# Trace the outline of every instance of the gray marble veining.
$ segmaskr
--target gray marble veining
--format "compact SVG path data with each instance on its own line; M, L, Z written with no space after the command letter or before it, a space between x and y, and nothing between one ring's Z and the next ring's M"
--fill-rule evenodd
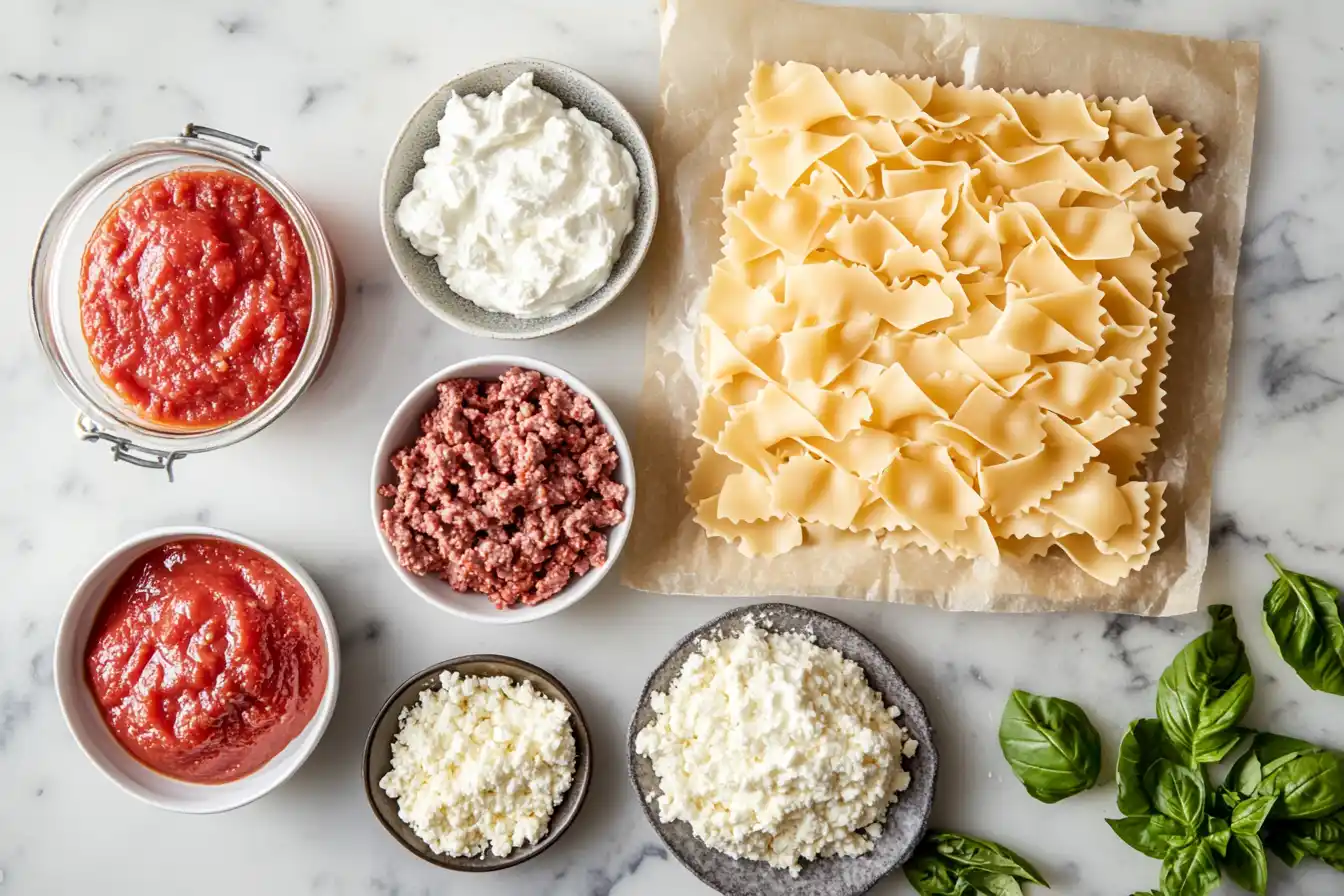
M384 562L372 535L367 491L369 455L392 408L413 384L450 361L498 348L437 323L400 287L378 235L378 185L383 159L403 120L438 83L496 59L535 55L572 65L607 85L651 129L657 102L657 26L654 0L494 0L488 3L218 0L121 4L74 0L13 0L0 30L0 104L6 127L0 157L8 176L0 227L0 278L11 290L0 311L0 462L0 895L140 891L144 883L191 882L191 892L494 896L530 892L569 896L676 896L707 891L664 852L629 790L622 758L625 726L647 671L682 634L734 605L731 601L647 597L610 583L568 612L531 626L492 629L453 622L405 590ZM326 375L277 425L236 448L183 462L176 485L123 466L71 436L72 410L58 394L30 336L22 294L36 231L55 196L97 155L139 139L175 133L189 120L225 127L272 145L269 161L308 199L328 229L350 284L342 336ZM1336 221L1344 196L1344 117L1336 113L1344 69L1344 10L1336 0L896 0L885 5L1013 15L1262 41L1264 76L1225 433L1216 476L1214 538L1206 598L1235 604L1259 679L1251 723L1344 747L1344 702L1309 690L1275 657L1254 616L1270 575L1260 555L1271 549L1289 564L1344 583L1344 254ZM195 521L236 529L296 555L322 584L340 625L346 666L335 720L309 764L273 796L222 817L185 819L144 808L120 794L82 757L60 721L49 673L51 646L64 601L83 571L113 544L150 526ZM1203 619L1148 621L1110 616L959 616L918 608L804 601L861 629L892 657L929 706L944 769L933 822L1001 839L1031 856L1062 894L1107 896L1155 886L1158 866L1116 840L1101 820L1114 809L1111 783L1052 807L1028 800L1000 757L994 732L1011 687L1064 695L1086 706L1103 735L1109 761L1128 721L1152 713L1156 679L1177 649L1204 626ZM419 667L473 651L513 654L555 671L582 703L594 737L594 779L587 807L557 847L525 866L487 876L453 876L416 862L378 828L361 796L357 762L367 724L392 687ZM527 345L528 352L573 370L633 421L646 305L638 283L591 324ZM1318 868L1275 868L1273 893L1306 896L1341 892L1341 880ZM893 877L872 891L880 896L910 891ZM147 841L158 851L151 867L136 852Z

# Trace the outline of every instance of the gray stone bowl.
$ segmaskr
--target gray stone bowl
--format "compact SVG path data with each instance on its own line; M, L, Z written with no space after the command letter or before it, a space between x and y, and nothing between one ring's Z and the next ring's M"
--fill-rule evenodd
M558 332L590 318L612 302L630 282L645 257L655 229L658 206L658 183L652 152L636 119L605 87L582 73L555 62L526 58L493 64L462 75L441 86L413 114L395 140L385 166L380 193L380 216L383 239L399 276L413 296L438 318L472 335L501 339L529 339ZM557 316L536 318L520 318L482 308L453 292L439 272L434 258L419 254L397 228L394 212L412 186L414 175L422 166L425 151L439 144L437 125L450 94L483 95L500 91L528 70L533 73L535 85L559 98L566 108L575 108L611 132L614 139L631 153L640 179L632 228L607 281L594 292Z
M499 870L517 865L543 852L559 839L577 816L588 794L592 768L592 749L589 731L577 702L561 682L544 670L523 661L503 656L486 654L458 657L429 667L402 683L381 708L367 736L362 761L364 786L367 800L376 818L390 835L416 856L441 868L455 871L482 872ZM391 745L398 731L400 712L416 703L422 690L437 687L440 673L446 671L483 677L504 675L517 681L530 681L539 693L564 704L569 709L576 748L574 779L553 813L546 834L536 843L516 848L505 858L488 853L473 857L454 857L434 853L399 816L397 802L386 794L378 783L391 768Z
M932 728L922 703L894 666L875 645L855 629L829 615L783 603L749 605L724 614L682 638L648 679L630 724L628 744L630 778L649 821L672 853L701 881L727 896L856 896L865 892L910 857L926 830L933 803L938 763ZM773 631L811 633L819 646L833 648L862 667L869 685L882 696L885 704L901 708L899 722L920 745L914 757L903 761L911 776L910 785L891 809L871 852L854 858L831 857L804 864L798 878L758 861L734 859L703 844L685 822L662 823L649 795L661 792L650 761L635 751L635 735L655 718L648 699L654 691L666 692L701 639L719 639L740 633L749 615L759 624L768 620Z

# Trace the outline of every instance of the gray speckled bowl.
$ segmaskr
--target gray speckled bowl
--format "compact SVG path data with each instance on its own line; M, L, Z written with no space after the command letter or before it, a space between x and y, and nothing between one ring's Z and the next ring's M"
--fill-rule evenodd
M773 603L747 606L722 615L682 638L647 681L629 728L629 775L649 820L668 848L696 877L719 892L731 896L858 896L908 859L925 832L933 802L938 764L931 725L921 701L882 652L857 630L831 616L789 604ZM797 879L762 862L735 859L712 849L696 838L686 822L663 823L648 795L659 792L658 780L648 759L635 752L635 735L654 718L648 699L653 691L667 691L700 639L729 637L740 632L748 615L759 623L768 619L774 632L804 631L815 636L818 645L835 649L862 667L870 686L882 695L885 703L902 709L899 722L920 745L914 757L904 760L911 775L910 785L891 810L872 851L860 857L823 859L805 864Z
M363 757L363 778L367 800L379 822L404 847L419 857L439 867L455 871L480 872L499 870L517 865L541 853L557 841L577 816L588 794L592 767L592 748L588 728L576 701L558 679L538 667L510 657L486 654L458 657L425 669L400 685L381 708L367 736ZM529 680L540 694L562 702L569 709L576 748L576 760L573 782L552 814L546 834L536 843L514 849L506 858L487 854L475 857L454 857L435 853L399 818L397 803L382 790L378 782L391 768L391 744L397 733L401 711L417 702L421 690L437 687L440 673L446 671L485 677L503 675L518 681Z
M655 229L658 205L657 176L649 144L633 115L601 84L572 68L546 60L526 58L498 63L461 75L442 86L419 107L400 132L386 161L380 194L380 215L383 238L398 274L414 297L436 316L469 334L500 339L527 339L554 333L586 320L611 303L629 283L645 257ZM453 292L439 272L434 258L419 254L398 230L395 221L396 208L410 189L426 150L438 144L437 124L450 94L483 95L500 91L528 70L533 73L535 85L559 98L566 108L577 108L588 118L604 126L633 156L640 180L633 225L609 277L599 289L557 316L526 319L484 309Z

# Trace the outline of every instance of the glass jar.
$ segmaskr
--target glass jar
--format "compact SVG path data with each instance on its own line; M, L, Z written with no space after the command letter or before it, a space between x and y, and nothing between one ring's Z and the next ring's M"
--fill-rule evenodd
M42 229L33 260L30 284L32 325L61 389L77 408L76 429L81 440L111 444L114 460L166 471L172 479L172 465L184 456L232 445L259 432L282 415L315 380L333 344L339 323L341 281L338 266L327 238L314 214L286 182L261 163L265 145L212 128L188 124L179 136L142 141L104 157L77 178L55 203ZM86 243L109 209L142 182L182 169L228 171L247 177L266 189L289 215L305 247L311 268L312 305L308 334L293 367L273 394L241 418L209 428L176 428L144 419L101 379L91 359L81 326L79 288Z

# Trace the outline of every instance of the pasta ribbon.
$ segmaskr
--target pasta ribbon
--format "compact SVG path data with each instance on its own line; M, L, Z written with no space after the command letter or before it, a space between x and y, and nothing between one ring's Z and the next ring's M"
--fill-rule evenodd
M768 557L845 532L864 533L875 549L935 551L953 559L998 563L1003 554L1030 560L1057 549L1087 574L1111 585L1145 565L1162 539L1165 483L1147 478L1165 407L1165 373L1175 326L1169 300L1171 276L1186 264L1200 220L1171 201L1204 166L1203 144L1188 122L1159 115L1146 100L988 90L871 72L837 71L786 61L756 66L741 109L724 183L722 256L711 270L702 310L699 365L702 395L695 433L702 445L686 491L698 525L752 557Z

